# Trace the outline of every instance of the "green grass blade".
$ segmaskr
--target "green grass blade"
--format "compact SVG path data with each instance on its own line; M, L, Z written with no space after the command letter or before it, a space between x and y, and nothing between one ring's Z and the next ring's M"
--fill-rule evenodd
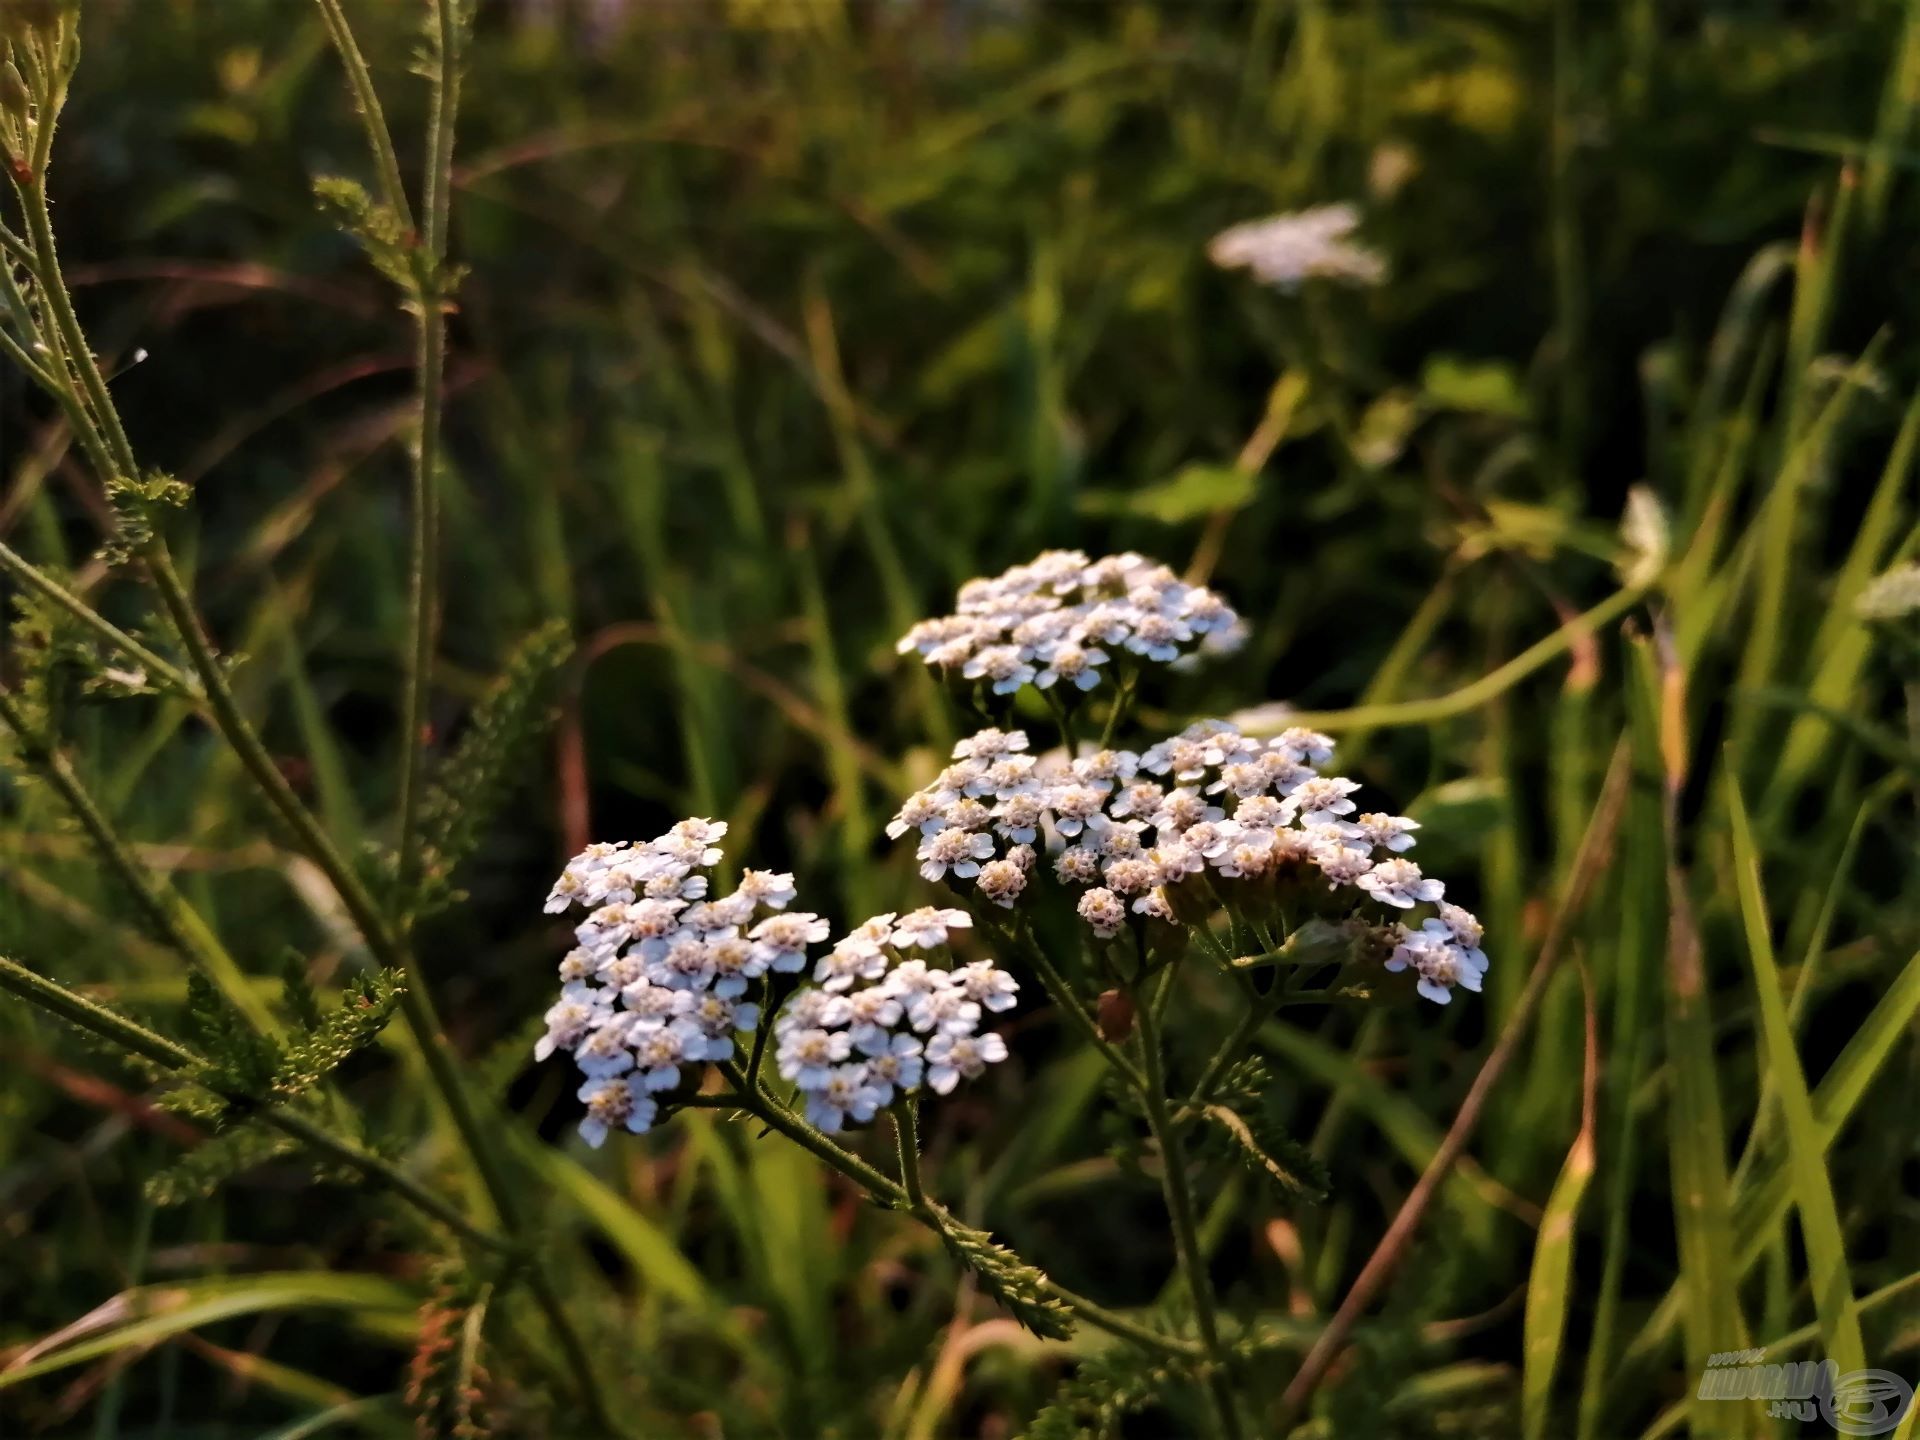
M1565 1334L1571 1290L1575 1234L1580 1208L1595 1171L1595 1118L1598 1065L1598 1033L1591 979L1582 968L1581 975L1584 998L1586 1037L1584 1054L1582 1122L1547 1201L1537 1236L1527 1291L1523 1328L1522 1421L1525 1440L1542 1440L1548 1433L1552 1385Z
M1790 1174L1809 1262L1809 1278L1829 1357L1845 1371L1865 1367L1864 1353L1837 1206L1825 1162L1826 1141L1818 1126L1790 1024L1774 955L1759 866L1748 817L1736 783L1729 780L1728 799L1734 864L1748 954L1759 1004L1768 1070L1780 1099L1785 1124Z

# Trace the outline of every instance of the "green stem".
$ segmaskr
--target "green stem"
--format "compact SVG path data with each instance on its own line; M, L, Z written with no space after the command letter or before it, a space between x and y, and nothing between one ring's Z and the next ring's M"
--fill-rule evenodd
M155 532L142 546L141 557L205 693L212 721L258 789L332 885L373 955L383 964L404 971L401 1009L461 1140L506 1230L517 1238L522 1232L517 1193L496 1157L444 1037L424 979L407 945L389 926L365 885L291 788L237 704L217 654L174 566L164 540ZM34 271L67 359L61 377L64 408L104 480L137 478L138 461L78 322L58 261L46 196L44 163L37 163L30 177L18 186L37 262ZM583 1400L609 1431L619 1432L582 1342L550 1281L537 1267L530 1275L534 1291L574 1365ZM450 164L451 135L436 133L429 144L435 167ZM440 0L444 49L455 44L450 0ZM435 131L451 131L453 106L437 104ZM442 54L442 67L457 66L457 54ZM433 473L430 453L421 466L423 473ZM417 734L405 736L409 749L417 743ZM43 122L50 134L51 108Z
M1215 1301L1195 1222L1191 1187L1179 1149L1179 1138L1167 1106L1166 1080L1159 1027L1151 997L1135 1006L1145 1083L1139 1088L1148 1124L1160 1153L1162 1187L1174 1235L1176 1256L1190 1294L1202 1345L1210 1363L1206 1389L1220 1434L1228 1440L1237 1440L1241 1425L1226 1375L1225 1354L1220 1340Z
M1138 1089L1145 1083L1141 1071L1120 1051L1102 1035L1095 1019L1086 1012L1069 984L1025 929L1010 931L992 927L997 935L1012 942L1039 975L1055 1006L1070 1020L1083 1036L1129 1084Z
M459 28L451 0L436 0L437 68L433 77L424 193L425 231L412 298L416 314L417 429L412 467L408 610L408 653L403 684L399 787L398 871L401 895L410 903L420 864L418 828L422 765L426 741L426 713L434 658L439 560L438 488L446 342L444 278L451 161L460 82Z
M367 63L357 44L339 0L316 0L324 25L340 59L373 157L383 201L405 230L412 230L413 224L396 152Z
M198 1083L205 1084L206 1062L187 1048L0 955L0 986L59 1018L168 1070L191 1075ZM254 1116L319 1153L376 1181L470 1242L501 1253L512 1253L515 1247L500 1237L475 1226L443 1199L428 1190L385 1159L327 1131L306 1118L277 1107L257 1108L252 1098L215 1091L234 1104L248 1107Z
M1100 737L1100 750L1109 749L1125 716L1129 711L1135 688L1136 676L1131 672L1116 681L1116 698Z
M942 1206L923 1198L917 1209L907 1188L842 1147L793 1112L764 1094L746 1094L743 1074L737 1063L721 1067L741 1093L726 1099L781 1134L866 1190L873 1198L890 1207L903 1210L937 1233L944 1230ZM1191 1360L1202 1356L1199 1347L1136 1322L1048 1279L1047 1291L1068 1306L1082 1322L1163 1355Z
M920 1149L914 1100L903 1096L890 1107L895 1129L902 1180L910 1203L916 1214L927 1205L920 1165Z

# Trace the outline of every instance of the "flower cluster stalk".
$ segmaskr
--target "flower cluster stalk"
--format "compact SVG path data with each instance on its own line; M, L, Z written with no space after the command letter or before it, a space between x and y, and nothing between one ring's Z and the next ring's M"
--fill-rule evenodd
M394 913L388 914L289 784L234 697L225 669L158 528L144 527L134 550L183 649L196 683L38 574L27 582L174 688L204 698L206 713L260 795L329 880L374 958L406 975L401 1007L435 1087L513 1249L521 1248L524 1222L515 1192L449 1050L423 976L406 941L412 893L406 878L418 872L417 815L425 692L431 660L437 555L435 486L444 363L444 262L453 132L458 100L460 30L453 0L438 0L426 194L429 225L409 303L418 316L419 426L415 449L408 658L405 675L400 858L402 878ZM27 347L14 357L60 406L85 456L111 492L142 484L138 458L79 322L59 261L45 184L52 137L78 50L77 26L70 16L59 22L56 51L30 67L36 116L29 156L12 170L26 237L4 234L6 306L22 338L36 338L48 358L39 363ZM322 15L347 67L389 202L405 206L394 153L363 62L337 3L319 0ZM538 1267L528 1268L528 1280L556 1335L584 1403L609 1434L621 1431L553 1281ZM175 931L189 956L204 948L174 908L152 894L147 905ZM32 277L37 309L22 295L10 272L17 263ZM464 1219L454 1228L468 1238L485 1232ZM442 1218L454 1212L437 1198L426 1209ZM111 858L125 849L110 839L100 847ZM97 843L111 831L98 813ZM426 1192L395 1186L417 1202ZM280 1116L273 1123L305 1124L298 1117ZM321 1138L316 1149L344 1143Z

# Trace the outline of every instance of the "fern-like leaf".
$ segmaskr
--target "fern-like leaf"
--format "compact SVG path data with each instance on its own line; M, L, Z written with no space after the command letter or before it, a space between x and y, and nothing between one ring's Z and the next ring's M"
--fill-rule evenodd
M940 1234L952 1256L976 1275L984 1288L1025 1327L1042 1338L1065 1339L1073 1333L1073 1321L1068 1307L1049 1292L1046 1275L1005 1247L994 1243L989 1233L966 1226L947 1216L941 1220Z
M210 1195L224 1182L297 1149L294 1140L254 1120L242 1122L209 1138L148 1179L144 1190L150 1202L162 1207L184 1204Z
M371 1044L390 1019L405 985L398 971L386 970L365 974L347 986L340 1008L325 1017L317 1027L291 1044L272 1075L272 1091L275 1101L289 1100L312 1088L353 1054Z
M188 975L186 1024L206 1064L205 1077L210 1086L227 1094L257 1097L267 1092L281 1060L277 1045L254 1030L206 977L196 971Z
M1038 1413L1024 1433L1027 1440L1118 1440L1125 1419L1163 1400L1189 1378L1172 1362L1156 1361L1124 1346L1082 1360L1075 1374L1060 1387L1051 1403Z
M546 730L555 680L572 651L565 624L556 620L535 630L516 647L499 679L475 709L463 735L441 766L422 803L422 888L415 905L420 914L440 909L456 897L451 884L454 871L471 856L491 820L511 794L529 746Z

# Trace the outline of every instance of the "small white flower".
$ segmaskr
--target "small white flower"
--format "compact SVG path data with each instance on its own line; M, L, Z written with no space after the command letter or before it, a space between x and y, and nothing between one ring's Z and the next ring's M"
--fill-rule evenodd
M574 1049L575 1063L584 1075L596 1078L621 1074L635 1067L635 1058L630 1046L634 1038L630 1017L618 1014L605 1016L597 1026L586 1035Z
M1304 781L1287 794L1282 805L1290 819L1297 814L1301 824L1311 826L1324 823L1331 818L1353 813L1357 807L1348 797L1361 788L1355 781L1337 777L1315 777Z
M981 895L994 904L1002 908L1011 909L1026 886L1026 870L1013 859L1003 859L990 862L981 867L977 880Z
M1003 838L1019 844L1030 844L1036 839L1045 809L1040 796L1028 793L1016 793L1006 797L992 810L996 820L993 830Z
M1156 614L1142 614L1135 619L1134 634L1125 642L1125 648L1150 660L1163 663L1179 658L1181 644L1193 638L1193 631L1184 621Z
M1185 787L1169 790L1160 806L1146 819L1160 832L1183 832L1198 824L1218 821L1224 818L1224 809L1206 802L1199 792Z
M783 911L795 897L796 893L793 874L745 869L735 893L748 897L756 905Z
M1014 977L988 960L981 960L961 967L951 973L954 985L970 999L995 1012L1005 1011L1015 1005L1019 985Z
M1176 884L1187 877L1202 873L1206 867L1205 857L1195 848L1181 839L1168 840L1149 851L1147 857L1153 864L1161 884Z
M1010 694L1033 680L1037 673L1034 666L1025 660L1019 647L1011 645L988 646L976 653L961 667L964 678L988 680L994 694Z
M1426 932L1438 935L1451 943L1463 968L1483 975L1488 966L1488 958L1481 947L1484 931L1480 921L1462 907L1443 902L1439 907L1439 916L1424 921L1423 928Z
M1358 877L1354 883L1384 903L1405 909L1421 902L1438 902L1445 890L1441 881L1424 877L1418 865L1408 860L1393 858L1379 862L1367 873Z
M1023 730L1006 732L990 727L960 741L954 747L953 758L957 760L973 758L988 761L1029 748L1029 738Z
M1419 828L1418 822L1406 817L1374 812L1359 814L1349 827L1357 837L1364 840L1371 846L1397 853L1403 852L1413 847L1416 842L1410 832Z
M1163 787L1153 781L1141 781L1127 786L1114 795L1107 812L1116 819L1132 817L1148 821L1162 808L1166 799L1166 792Z
M622 1078L591 1078L578 1089L577 1096L587 1105L587 1114L579 1126L579 1132L592 1147L600 1148L612 1127L620 1125L634 1133L643 1133L651 1127L657 1115L657 1102L638 1092L630 1077Z
M655 979L670 988L690 990L705 989L714 978L715 971L706 942L694 934L683 932L682 937L669 944L665 955L656 962Z
M734 998L744 993L750 980L759 978L766 972L767 963L752 943L736 935L721 935L706 941L707 956L713 971L712 990L723 998Z
M804 1091L817 1090L829 1083L835 1065L847 1059L851 1049L851 1037L844 1031L807 1028L792 1030L781 1039L776 1054L776 1062L780 1075Z
M991 835L949 828L924 837L916 856L923 862L919 871L927 881L940 881L950 869L957 878L970 878L978 874L981 862L994 854L994 842Z
M1099 874L1100 859L1099 852L1086 845L1076 845L1065 848L1055 857L1054 866L1056 876L1064 883L1087 884L1097 879Z
M923 907L900 916L893 924L892 939L896 946L903 949L933 949L950 943L950 930L972 928L972 920L966 911L953 908Z
M676 1021L669 1024L636 1027L632 1037L634 1063L641 1076L641 1088L650 1091L674 1088L682 1082L681 1065L703 1061L708 1049L708 1037L688 1021Z
M858 992L849 997L848 1033L854 1047L865 1054L879 1054L892 1044L893 1038L888 1033L904 1016L903 1000L886 986L875 986Z
M923 1044L916 1036L903 1033L893 1036L885 1049L868 1055L865 1061L868 1085L875 1092L877 1105L884 1106L892 1103L896 1092L907 1095L919 1087L924 1073Z
M1304 727L1290 727L1269 742L1269 748L1291 762L1315 765L1324 764L1332 758L1335 744L1332 738Z
M572 1049L605 1021L610 1009L606 992L569 987L558 1002L545 1013L547 1032L536 1042L534 1053L537 1061L545 1061L558 1049Z
M805 1112L807 1120L826 1133L837 1133L849 1119L857 1124L871 1121L881 1101L878 1093L867 1083L867 1066L860 1064L844 1064L832 1067L820 1085L808 1089Z
M849 997L822 989L808 988L796 992L781 1010L775 1021L775 1034L783 1038L790 1032L803 1029L836 1029L846 1024L852 1015Z
M857 980L875 981L886 973L888 963L885 955L877 946L844 940L816 963L814 977L825 991L837 993L848 991Z
M788 973L797 972L805 968L805 951L808 945L826 939L830 930L828 922L809 912L793 912L773 915L755 925L749 933L758 953L773 971Z
M941 813L950 801L937 791L923 790L911 795L885 828L889 838L897 839L911 829L916 829L929 833L944 826Z
M1130 908L1133 912L1151 919L1172 923L1174 917L1171 908L1162 891L1156 888L1139 896L1132 901Z
M1005 1060L1008 1053L1004 1039L995 1032L979 1036L943 1034L937 1035L930 1041L925 1052L927 1084L936 1092L943 1095L951 1092L961 1078L975 1079L991 1064Z
M1098 938L1107 939L1116 936L1125 923L1126 913L1124 904L1112 890L1102 887L1094 887L1081 895L1076 911L1090 926Z
M1046 658L1044 667L1036 674L1035 683L1039 688L1046 689L1063 680L1082 691L1089 691L1097 687L1101 678L1098 666L1110 659L1106 651L1096 648L1085 648L1068 642L1055 647Z
M621 991L622 1004L635 1023L662 1024L685 1014L695 1000L692 992L668 987L643 977L627 985Z
M977 1027L981 1013L981 1005L969 998L964 990L949 983L916 996L907 1007L907 1018L914 1029L922 1033L933 1031L953 1035L971 1034Z
M1373 867L1371 860L1364 854L1341 843L1339 837L1330 835L1312 842L1308 856L1330 883L1336 886L1358 883Z

